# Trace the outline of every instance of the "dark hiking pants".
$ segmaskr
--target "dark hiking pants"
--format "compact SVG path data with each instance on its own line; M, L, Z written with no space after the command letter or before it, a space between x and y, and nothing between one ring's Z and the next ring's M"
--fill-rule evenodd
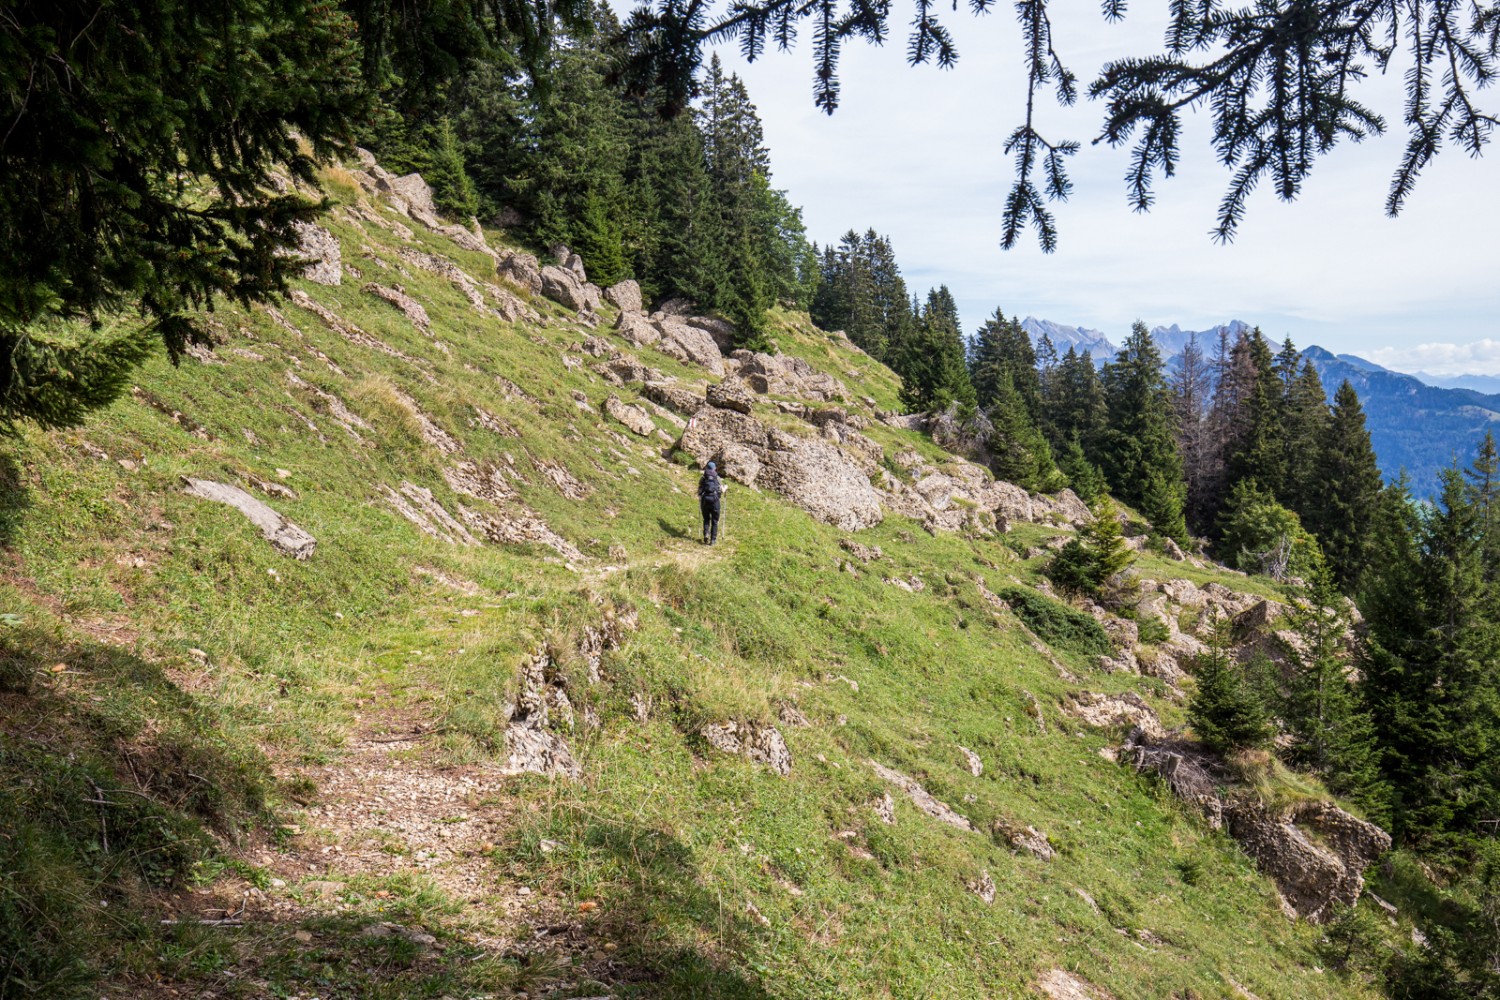
M716 541L720 516L720 501L717 497L713 499L701 498L700 505L703 522L703 536L706 541Z

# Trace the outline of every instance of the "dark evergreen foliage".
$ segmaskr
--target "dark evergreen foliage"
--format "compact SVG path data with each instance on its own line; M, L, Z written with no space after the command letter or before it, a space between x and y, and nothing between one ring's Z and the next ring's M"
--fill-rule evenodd
M1379 737L1393 794L1393 831L1402 841L1451 848L1478 833L1478 823L1500 817L1500 763L1496 756L1500 727L1500 620L1483 561L1484 539L1479 512L1467 497L1462 473L1450 468L1437 503L1417 513L1414 534L1408 542L1388 541L1366 601L1369 635L1361 662L1366 700L1380 725Z
M1100 624L1091 616L1059 602L1050 599L1027 587L1013 586L1000 589L997 595L1006 602L1031 631L1044 641L1060 648L1083 655L1101 656L1110 652L1110 641Z
M1305 525L1317 536L1339 585L1347 592L1356 592L1371 564L1382 482L1359 398L1346 380L1337 391L1324 439L1317 449L1317 468L1304 470Z
M0 155L0 425L28 418L51 424L75 422L89 408L107 400L142 354L139 341L89 331L114 313L135 312L174 357L203 336L188 316L221 296L253 302L280 291L296 262L277 253L295 242L293 223L314 218L320 207L294 194L271 194L273 170L310 180L315 157L331 155L347 141L365 106L352 21L337 10L314 0L229 0L211 5L155 0L130 4L35 0L8 4L0 21L0 104L9 110Z
M1094 597L1100 596L1134 561L1134 555L1125 544L1118 508L1106 497L1093 506L1094 519L1063 546L1048 565L1046 575L1058 586L1066 592Z
M1188 722L1195 735L1206 745L1219 753L1227 754L1240 750L1261 748L1268 744L1273 734L1267 710L1229 653L1229 621L1221 617L1215 624L1208 651L1198 658L1195 669L1196 685L1188 706Z
M1161 535L1183 542L1188 538L1183 513L1185 489L1176 439L1175 420L1160 353L1144 324L1138 321L1115 359L1102 374L1108 423L1100 449L1101 465L1115 495L1138 508Z

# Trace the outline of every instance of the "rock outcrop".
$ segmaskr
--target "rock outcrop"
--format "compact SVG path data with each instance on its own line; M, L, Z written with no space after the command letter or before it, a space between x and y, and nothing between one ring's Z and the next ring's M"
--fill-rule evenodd
M1278 888L1286 915L1316 923L1327 921L1336 905L1352 905L1363 891L1365 869L1391 846L1391 836L1377 826L1352 815L1326 800L1299 801L1283 808L1266 804L1250 789L1236 785L1235 778L1223 762L1195 743L1171 736L1153 739L1136 729L1124 746L1124 757L1139 769L1157 773L1179 798L1199 808L1212 827L1224 827Z
M507 770L511 773L534 773L558 775L576 779L582 773L565 739L548 727L554 710L566 718L571 718L572 706L563 685L552 672L553 662L547 650L538 651L521 667L519 689L516 701L506 707L508 723L505 735L508 754Z
M739 365L738 373L755 393L783 396L819 402L831 402L845 400L849 395L843 384L833 377L818 371L804 359L736 349L731 356Z
M723 409L733 410L747 415L751 413L754 397L742 380L735 378L728 378L709 386L706 392L706 400L709 405Z
M725 373L722 353L711 335L702 329L670 316L653 319L653 324L661 336L655 346L664 353L680 361L701 366L716 377L722 377Z
M781 733L774 727L765 724L730 721L704 726L700 733L710 745L726 753L744 756L753 761L769 767L782 776L790 774L792 767L792 757Z
M974 829L970 821L933 796L919 783L910 777L878 763L872 760L868 763L881 778L901 789L921 811L943 823L969 832Z
M712 459L720 462L725 475L748 486L760 486L774 491L825 522L847 531L861 530L880 523L884 516L880 493L873 488L867 476L836 447L820 439L799 437L777 428L768 428L753 417L734 410L706 407L698 412L683 434L679 446L702 464Z
M1325 801L1300 802L1284 812L1273 811L1254 799L1227 802L1224 812L1228 830L1261 871L1275 882L1289 912L1316 924L1326 922L1335 906L1355 904L1363 889L1365 869L1391 846L1391 837L1384 830Z
M310 558L317 545L314 537L261 501L235 486L212 481L185 477L185 492L191 496L228 505L240 511L253 525L261 530L263 537L279 551L300 561Z
M496 267L498 276L531 295L541 294L542 289L542 272L539 262L535 256L521 251L499 251Z
M611 394L606 400L604 410L609 416L623 424L638 436L649 436L654 432L656 427L650 415L639 406L625 403L616 395Z
M328 229L313 223L298 221L292 225L299 239L296 255L310 260L301 273L305 279L321 285L336 286L341 284L342 278L341 248L339 242Z

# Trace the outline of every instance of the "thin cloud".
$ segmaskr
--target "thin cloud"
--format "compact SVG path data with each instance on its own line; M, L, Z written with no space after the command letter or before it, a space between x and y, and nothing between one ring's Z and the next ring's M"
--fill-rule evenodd
M1381 348L1366 352L1365 358L1386 367L1405 372L1423 372L1440 376L1477 375L1500 374L1500 340L1486 338L1470 343L1428 343L1402 348Z

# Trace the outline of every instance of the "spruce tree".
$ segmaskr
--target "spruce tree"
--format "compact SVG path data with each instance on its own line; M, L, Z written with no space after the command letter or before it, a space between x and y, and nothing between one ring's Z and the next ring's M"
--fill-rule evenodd
M1103 375L1109 429L1104 435L1100 462L1115 495L1139 508L1160 534L1184 543L1188 537L1183 512L1185 490L1175 434L1175 421L1160 352L1145 325L1137 320L1124 345Z
M1227 453L1229 477L1228 487L1245 480L1254 480L1278 499L1285 496L1285 385L1278 371L1268 342L1257 328L1249 332L1233 349L1242 355L1234 364L1236 374L1247 373L1251 380L1237 418L1242 423L1243 431Z
M1482 542L1482 553L1486 579L1492 586L1500 582L1500 456L1492 431L1486 431L1477 451L1474 463L1466 473L1468 481L1468 501L1476 511Z
M902 379L902 402L908 409L920 411L942 410L953 404L971 409L975 406L976 398L964 357L964 348L956 304L946 285L930 290L917 327L896 346L892 367Z
M1179 451L1182 457L1186 491L1184 515L1190 529L1197 533L1205 533L1212 520L1213 505L1219 493L1221 471L1213 442L1210 415L1210 396L1212 385L1212 373L1195 334L1184 347L1170 381L1176 420Z
M1002 373L989 407L984 412L991 427L984 443L990 469L997 479L1015 484L1032 491L1045 491L1059 488L1062 484L1046 440L1031 419L1022 396L1011 384L1008 373Z
M1331 429L1331 418L1327 400L1318 372L1310 360L1302 362L1287 387L1284 405L1283 458L1284 481L1281 501L1307 521L1326 493L1326 471L1323 460Z
M1088 352L1078 353L1071 344L1056 368L1044 399L1041 426L1055 452L1060 452L1071 442L1077 442L1091 462L1098 464L1107 422L1107 416L1104 394L1097 370Z
M1468 498L1460 471L1446 470L1438 499L1419 514L1413 541L1405 546L1387 540L1366 595L1368 638L1360 664L1368 703L1376 720L1393 802L1393 832L1399 841L1451 848L1471 839L1478 821L1494 818L1500 810L1500 773L1494 763L1500 734L1500 678L1500 632L1483 563L1483 543L1478 514Z
M1126 545L1118 507L1105 495L1092 506L1093 520L1083 528L1059 550L1046 569L1047 576L1056 585L1068 592L1098 597L1111 587L1118 589L1121 574L1135 561L1135 555Z
M1307 509L1304 523L1318 539L1340 587L1347 593L1356 593L1372 561L1381 500L1381 477L1358 395L1347 380L1337 390L1330 419L1317 452L1316 475L1304 498Z
M7 109L0 149L0 431L23 419L65 425L114 397L151 341L163 343L175 360L190 342L207 342L196 314L223 296L247 304L279 294L297 268L295 223L315 218L322 207L293 193L277 194L272 175L285 172L311 184L316 162L348 148L355 125L368 111L353 23L337 7L314 0L223 0L205 9L177 0L142 0L133 4L8 3L0 24L0 105ZM116 316L131 316L135 330L110 334Z
M1351 616L1330 571L1321 567L1312 577L1300 598L1291 603L1283 624L1298 640L1287 645L1291 669L1282 716L1297 741L1290 753L1292 761L1319 774L1333 791L1350 796L1367 809L1382 815L1388 793L1382 780L1374 723L1350 677Z
M1221 615L1214 624L1207 651L1198 657L1194 671L1196 687L1189 701L1187 715L1189 726L1200 741L1216 752L1226 755L1238 750L1260 748L1268 744L1273 733L1267 710L1229 653L1231 623Z
M1086 503L1092 505L1107 494L1108 485L1098 467L1089 461L1079 441L1074 437L1067 444L1057 460L1057 466L1067 479L1069 487Z

